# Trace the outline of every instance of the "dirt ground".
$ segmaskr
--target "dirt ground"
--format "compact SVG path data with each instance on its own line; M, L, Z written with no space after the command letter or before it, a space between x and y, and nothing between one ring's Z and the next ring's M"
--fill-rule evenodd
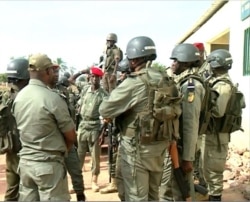
M119 199L117 195L117 193L107 194L94 193L91 189L91 175L89 163L90 159L91 158L87 157L85 166L84 177L85 187L86 191L85 192L87 199L87 201L119 201ZM106 186L108 182L109 177L108 173L107 154L107 149L103 147L102 151L101 162L101 171L99 179L99 184L100 188L102 188ZM246 201L248 200L244 199L240 189L237 187L232 188L226 187L225 188L223 194L222 201ZM4 193L6 188L5 167L5 155L0 155L0 201L4 201ZM72 187L70 177L68 175L69 189L73 188ZM76 199L75 194L71 194L71 201L76 201Z

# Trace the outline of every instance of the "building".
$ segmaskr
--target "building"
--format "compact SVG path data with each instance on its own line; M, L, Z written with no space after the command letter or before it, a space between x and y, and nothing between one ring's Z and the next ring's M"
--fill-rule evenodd
M227 1L223 0L214 0L210 7L184 35L180 39L177 43L188 43L203 42L205 46L207 54L216 49L223 48L229 50L233 58L233 66L229 73L235 83L239 83L239 89L245 94L246 107L243 112L243 121L242 126L244 130L244 135L238 135L235 137L243 137L248 139L243 141L249 146L250 142L249 138L250 134L250 113L249 109L250 101L249 93L250 83L250 13L250 0L231 0ZM235 133L242 133L240 130Z

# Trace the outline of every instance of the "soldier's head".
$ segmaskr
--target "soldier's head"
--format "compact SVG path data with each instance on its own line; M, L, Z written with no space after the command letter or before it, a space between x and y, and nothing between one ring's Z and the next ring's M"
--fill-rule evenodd
M200 54L198 48L197 48L192 44L187 43L183 43L176 46L172 51L172 53L170 59L174 60L173 61L171 68L174 74L178 75L187 69L193 67L193 64L200 60Z
M109 33L106 38L106 43L107 47L113 47L116 42L117 44L117 35L114 33Z
M232 64L233 62L232 57L229 51L224 49L219 49L212 51L209 55L207 59L207 60L210 65L211 69L213 72L214 73L222 73L228 72L228 70L232 68Z
M155 60L157 56L156 51L156 49L154 41L150 38L146 36L140 36L133 38L128 42L126 50L126 54L128 61L129 59L131 71L137 71L136 67L146 62Z
M64 72L64 75L62 76L65 76L68 80L70 78L71 74L68 72Z
M69 87L70 83L67 77L66 76L62 76L58 82L58 84L64 86L65 87Z
M29 64L27 59L22 58L18 58L11 61L7 66L7 73L8 83L11 83L18 86L20 88L21 88L28 84L30 77L28 70Z
M90 81L92 86L97 89L98 88L100 87L100 81L104 73L103 72L101 68L94 66L93 65L90 69Z
M39 54L34 54L30 56L29 61L29 67L28 69L30 73L30 77L36 79L41 80L44 84L50 86L48 87L54 88L57 82L58 82L59 74L59 70L60 66L57 64L53 64L50 58L45 54L37 53Z
M119 62L117 71L120 71L122 73L130 73L130 64L128 58L123 59L121 62Z

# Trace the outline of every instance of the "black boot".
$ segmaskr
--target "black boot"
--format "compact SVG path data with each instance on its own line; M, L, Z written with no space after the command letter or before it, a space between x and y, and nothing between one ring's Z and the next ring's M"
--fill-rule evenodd
M77 201L85 201L86 199L84 192L83 194L78 194L76 195Z
M217 196L209 195L209 201L221 201L221 195Z

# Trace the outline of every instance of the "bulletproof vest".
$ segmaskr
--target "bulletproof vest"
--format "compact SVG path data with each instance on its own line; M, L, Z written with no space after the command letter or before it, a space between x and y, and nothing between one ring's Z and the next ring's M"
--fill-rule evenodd
M140 129L140 140L141 144L148 144L153 141L171 140L173 134L178 140L179 136L179 117L181 113L181 103L182 97L179 92L173 79L163 72L159 72L162 77L158 83L154 83L150 81L150 73L147 71L143 74L138 75L145 85L148 95L148 103L144 111L138 113L138 125Z

